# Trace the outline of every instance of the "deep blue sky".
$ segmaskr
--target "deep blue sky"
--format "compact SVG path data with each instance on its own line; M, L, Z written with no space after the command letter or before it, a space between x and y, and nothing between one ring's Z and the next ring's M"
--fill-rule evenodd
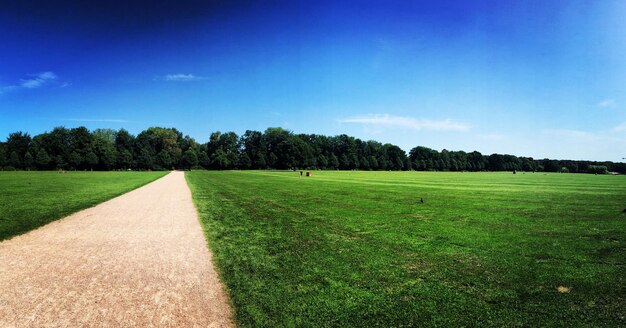
M626 25L626 1L376 1L305 1L264 2L211 1L109 1L102 5L92 1L0 1L0 139L17 130L38 134L56 126L127 129L135 134L150 126L175 127L204 143L212 131L236 131L281 126L297 133L345 134L397 144L407 150L420 144L437 149L508 153L524 156L621 161L626 155Z

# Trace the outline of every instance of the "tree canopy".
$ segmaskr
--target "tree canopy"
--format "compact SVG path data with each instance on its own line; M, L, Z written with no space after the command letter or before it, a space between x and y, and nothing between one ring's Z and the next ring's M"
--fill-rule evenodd
M71 128L57 127L50 131L31 137L28 133L20 132L11 133L4 142L0 142L0 169L37 169L41 170L60 169L92 170L137 169L145 170L202 168L218 170L241 169L320 169L365 170L476 171L530 171L600 173L615 172L626 173L626 163L541 159L503 154L484 155L476 151L469 152L444 150L438 151L421 145L411 149L408 154L398 146L370 140L366 141L346 135L328 136L313 134L297 134L282 128L268 128L264 132L247 130L240 136L233 132L212 132L207 143L201 144L174 128L151 127L134 136L125 130L99 129L91 131L84 127Z

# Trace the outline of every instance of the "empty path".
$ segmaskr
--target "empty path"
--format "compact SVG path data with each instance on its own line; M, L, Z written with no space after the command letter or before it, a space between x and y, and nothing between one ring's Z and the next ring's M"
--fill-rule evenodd
M0 327L73 327L86 326L109 327L233 327L232 314L224 290L213 267L211 258L183 172L172 172L164 177L138 189L25 234L0 243Z

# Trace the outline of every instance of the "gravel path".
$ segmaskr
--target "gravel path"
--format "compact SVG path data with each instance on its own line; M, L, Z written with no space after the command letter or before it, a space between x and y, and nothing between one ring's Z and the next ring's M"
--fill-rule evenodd
M232 314L225 291L213 267L211 258L183 172L173 172L152 183L94 207L74 214L28 233L0 243L0 327L229 327L233 326Z

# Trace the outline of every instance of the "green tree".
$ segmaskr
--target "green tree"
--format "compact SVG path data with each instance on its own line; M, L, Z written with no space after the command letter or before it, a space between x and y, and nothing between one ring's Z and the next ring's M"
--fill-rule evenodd
M140 153L137 161L137 165L142 168L145 169L152 169L154 166L154 158L151 153L149 149L143 148L140 151Z
M278 157L276 156L274 152L270 152L269 159L269 166L272 168L276 168L276 165L278 161Z
M413 168L413 166L411 161L407 156L404 160L404 165L403 170L408 171L412 170Z
M72 151L70 154L69 158L69 162L72 167L76 169L77 169L81 166L83 159L82 161L82 156L76 151Z
M27 151L24 156L23 164L26 169L30 169L32 168L34 163L34 159L30 152L28 151Z
M0 142L0 169L2 169L7 163L6 147L5 144Z
M327 157L322 154L321 153L318 157L317 164L318 164L318 168L322 169L326 169L328 166L329 165Z
M114 168L116 164L116 162L118 155L116 151L113 147L110 146L103 149L100 158L100 160L102 164L105 169L110 170Z
M256 163L256 167L262 169L268 168L267 167L267 162L265 152L261 151L259 151L257 155Z
M189 148L183 155L184 166L187 168L193 168L197 166L199 162L198 157L196 153L193 149Z
M57 155L54 159L55 164L57 169L63 170L66 168L67 164L64 157L61 155Z
M247 153L243 153L240 157L240 163L239 165L241 169L250 169L252 165L252 162L250 158Z
M119 148L117 162L120 168L124 169L131 168L134 164L133 160L133 156L130 150L125 148Z
M158 154L157 156L159 165L164 168L169 169L172 167L173 160L169 153L166 149L162 149Z
M18 154L17 151L13 151L10 153L9 160L9 165L15 168L21 168L22 164L22 163Z
M334 153L330 155L329 160L329 167L333 169L337 169L339 166L339 161L336 155Z
M37 151L35 158L35 161L39 169L46 169L51 161L50 157L46 151L42 148Z
M88 164L91 170L93 170L94 167L98 165L99 161L98 156L92 151L90 151L86 154L85 159L86 163Z
M379 168L379 164L378 161L374 155L370 156L368 161L370 169L375 170L377 170Z
M343 170L349 169L350 167L350 161L345 153L344 153L340 155L339 160L339 168Z

